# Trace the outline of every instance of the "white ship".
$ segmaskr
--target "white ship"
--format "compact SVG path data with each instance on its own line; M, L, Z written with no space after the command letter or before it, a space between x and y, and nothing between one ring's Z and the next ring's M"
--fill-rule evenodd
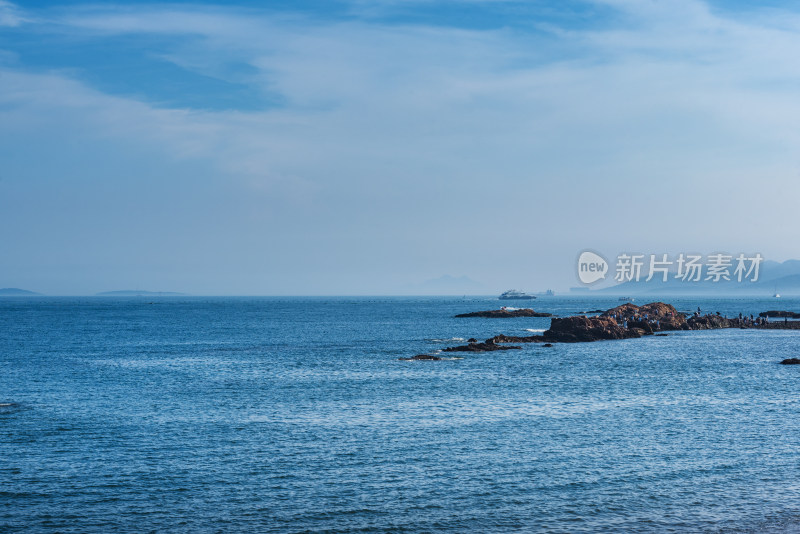
M517 290L508 290L500 295L499 298L501 300L529 300L536 299L536 297Z

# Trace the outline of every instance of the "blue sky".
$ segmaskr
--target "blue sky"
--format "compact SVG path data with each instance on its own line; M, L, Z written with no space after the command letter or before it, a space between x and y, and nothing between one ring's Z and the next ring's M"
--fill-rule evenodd
M157 3L3 2L0 9L0 286L22 287L50 294L79 294L133 288L205 294L392 294L430 291L424 281L446 275L471 277L488 293L515 287L531 290L575 286L573 262L579 250L661 252L757 252L774 261L797 257L794 226L800 179L800 62L800 9L787 2L634 1L358 0L221 4L191 2Z

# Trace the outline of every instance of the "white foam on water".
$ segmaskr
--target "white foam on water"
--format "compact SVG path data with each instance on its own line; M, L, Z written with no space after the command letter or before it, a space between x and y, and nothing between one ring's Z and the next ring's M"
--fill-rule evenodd
M527 328L529 329L525 329L525 331L535 333L542 333L546 331L546 329L533 329Z

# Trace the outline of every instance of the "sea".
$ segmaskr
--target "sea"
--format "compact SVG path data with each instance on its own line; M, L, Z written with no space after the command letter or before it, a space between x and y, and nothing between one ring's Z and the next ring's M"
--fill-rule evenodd
M241 532L287 533L642 532L800 532L800 366L780 365L782 359L800 356L800 331L721 330L672 333L668 336L574 344L527 344L520 350L462 354L440 361L400 361L416 354L438 354L442 348L500 334L527 335L547 329L549 318L457 319L454 314L512 305L565 316L621 304L614 298L552 298L506 303L491 297L161 298L0 298L0 532L50 533ZM736 316L774 309L800 311L800 299L653 298L635 301L664 300L680 310Z

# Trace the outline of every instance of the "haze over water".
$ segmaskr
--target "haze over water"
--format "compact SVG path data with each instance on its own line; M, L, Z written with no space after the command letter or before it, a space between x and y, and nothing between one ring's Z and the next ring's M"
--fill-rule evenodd
M800 369L776 363L800 352L796 331L732 330L676 332L668 336L582 344L524 345L522 350L467 355L455 361L401 362L396 359L502 333L519 335L546 328L550 319L454 319L453 314L497 307L497 299L407 298L166 298L162 299L0 298L0 479L0 529L9 532L206 532L229 531L294 532L499 532L522 531L575 532L796 532L800 523L800 423L797 391ZM775 309L775 300L671 299L679 310L717 311L730 315ZM564 315L617 305L616 299L552 299L535 300L535 309ZM800 300L781 299L780 308L800 310Z

